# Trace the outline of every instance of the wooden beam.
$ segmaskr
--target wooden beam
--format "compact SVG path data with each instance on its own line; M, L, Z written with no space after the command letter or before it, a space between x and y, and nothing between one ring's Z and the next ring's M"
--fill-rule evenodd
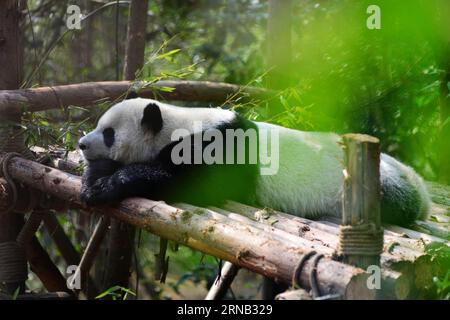
M140 88L139 95L146 98L154 98L166 100L223 102L232 96L241 97L268 98L269 92L263 89L252 87L247 87L224 83L201 81L183 81L167 80L150 84L128 81L114 81L94 82L28 89L14 90L0 90L0 114L13 113L20 112L24 110L32 112L54 109L70 106L77 106L86 107L94 105L101 102L110 101L114 101L124 95L126 92L135 88ZM162 88L174 88L171 92L158 90Z
M295 270L300 260L310 249L274 237L269 233L254 227L240 223L212 211L193 207L193 210L183 210L160 202L139 198L130 198L112 206L97 207L99 211L160 236L182 244L269 277L290 284ZM79 196L81 185L80 178L40 164L35 162L16 157L9 162L8 170L13 178L25 184L68 201L79 202ZM375 291L366 287L367 275L363 270L335 261L328 257L324 257L317 262L317 281L321 290L322 294L339 294L344 298L374 299ZM300 275L302 287L310 288L309 276L314 267L312 261L307 260L302 269Z

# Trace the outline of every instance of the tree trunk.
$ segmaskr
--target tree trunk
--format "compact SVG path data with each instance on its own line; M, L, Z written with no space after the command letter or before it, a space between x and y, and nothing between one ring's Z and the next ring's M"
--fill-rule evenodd
M292 4L291 0L269 0L269 13L267 25L266 47L267 53L267 71L268 69L267 80L268 88L283 90L290 86L292 73L291 38L291 12ZM283 111L283 107L281 103L277 101L271 101L269 112L269 116L275 116Z
M103 286L105 290L116 285L128 288L131 266L131 261L134 249L134 243L135 231L134 227L116 219L111 219L111 228L109 234L108 253L106 265L111 266L105 270L106 272ZM148 0L132 0L130 5L129 14L127 38L127 44L124 71L124 80L134 80L136 72L140 70L144 64L145 38L148 4Z
M18 0L4 0L0 6L0 64L1 68L0 77L0 89L16 89L20 87L22 79L23 56L20 26L19 25L21 17ZM0 248L5 248L0 250L0 271L0 291L3 290L8 294L12 294L19 287L24 291L24 280L26 279L23 270L26 270L26 263L23 253L6 251L6 247L10 247L17 237L23 224L23 216L12 212L4 214L0 214ZM7 115L0 111L0 151L7 152L11 151L20 152L23 147L22 135L14 139L10 139L11 136L16 136L19 130L17 126L10 125L13 123L20 123L21 118L21 114L18 110L15 112ZM2 264L8 260L12 260L16 261L15 266ZM11 269L10 272L6 273L6 268ZM17 275L11 278L12 273ZM18 257L19 253L22 257Z

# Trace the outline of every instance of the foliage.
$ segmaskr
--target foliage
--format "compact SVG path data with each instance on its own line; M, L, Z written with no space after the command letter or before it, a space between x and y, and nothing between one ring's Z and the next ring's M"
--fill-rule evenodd
M101 299L106 297L110 297L113 300L127 300L129 294L130 295L135 296L136 294L130 290L126 288L119 286L113 286L102 293L95 298L97 299Z
M291 86L282 90L270 100L245 102L232 98L221 106L237 110L253 120L269 121L288 127L306 130L367 133L380 138L382 149L412 166L427 179L436 180L450 173L443 170L440 158L443 150L448 150L448 142L443 130L450 125L449 111L444 112L443 101L449 97L450 84L444 77L450 71L448 17L450 3L445 0L411 0L405 1L377 0L292 1L292 59L287 76L292 79ZM270 69L265 63L266 48L272 45L265 40L268 16L268 2L259 0L150 0L145 65L136 76L148 86L161 79L185 79L221 81L265 87ZM114 18L116 7L110 6L83 21L82 29L66 32L65 17L68 4L79 4L84 15L104 5L103 1L29 0L27 4L24 23L25 47L25 87L120 79L124 56L128 7L120 5L118 22ZM79 137L93 128L98 118L110 104L104 103L88 110L72 107L44 113L26 113L22 125L27 134L27 144L50 148L58 147L68 151L74 150ZM171 270L180 275L180 279L171 283L175 291L188 280L201 282L212 277L217 264L210 256L203 265L197 266L202 257L187 248L182 248L171 260ZM367 7L373 3L381 8L382 30L366 29ZM435 286L440 298L449 298L449 274L436 273ZM140 266L148 273L153 260L153 252L142 248ZM119 287L109 292L118 298L123 293ZM282 112L272 114L273 106L278 106ZM434 253L441 254L443 249L430 249ZM159 88L165 92L174 88Z
M430 262L433 267L433 272L435 275L433 278L433 282L437 294L437 298L442 299L450 300L450 249L447 244L439 243L432 243L426 247L426 251L430 256Z

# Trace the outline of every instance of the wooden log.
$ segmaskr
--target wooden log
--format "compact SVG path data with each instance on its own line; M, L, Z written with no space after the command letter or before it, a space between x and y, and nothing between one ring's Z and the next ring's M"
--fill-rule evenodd
M0 113L16 113L24 110L32 112L54 109L70 106L88 107L106 101L114 101L122 96L130 90L138 89L139 96L147 98L155 98L169 100L194 101L216 102L218 103L226 101L230 96L242 97L267 98L269 94L266 90L253 87L235 85L231 84L205 81L186 81L165 80L154 83L143 83L128 81L109 81L84 83L28 89L14 90L0 90ZM161 91L160 88L173 88L172 91Z
M342 207L342 222L340 236L339 252L343 257L345 262L364 268L364 269L371 265L379 265L380 254L383 248L383 231L381 227L380 202L380 186L379 167L380 159L379 140L371 136L358 134L348 134L343 136L345 170L344 171L344 185Z
M20 87L22 80L23 72L23 54L22 35L20 24L22 16L19 1L17 0L4 0L0 6L0 89L15 89ZM11 125L14 123L20 123L21 113L16 111L8 115L0 113L0 152L20 152L25 149L24 138L20 127ZM4 292L12 294L18 287L22 293L26 287L24 281L26 276L23 272L26 268L26 262L23 258L23 253L19 257L19 252L6 252L2 251L0 255L0 260L16 261L9 267L14 270L16 275L15 279L10 279L10 275L0 279L0 290ZM8 213L0 214L0 246L15 240L23 224L23 217L15 215L12 211Z
M429 244L433 242L443 243L447 245L448 246L450 246L450 242L449 241L429 234L413 230L398 226L386 224L385 228L389 231L400 236L407 237L421 241L422 241L426 244Z
M240 214L248 218L268 224L273 228L287 232L294 236L306 239L310 241L302 244L310 247L314 246L318 251L326 254L330 254L338 248L338 243L339 225L331 223L329 225L314 221L298 217L291 216L287 214L273 210L256 208L246 205L231 201L227 201L224 205L226 209ZM426 263L422 260L418 261L418 258L424 256L424 252L415 251L406 247L395 245L387 251L383 253L381 257L382 267L382 283L381 298L392 299L407 299L412 291L415 275L412 263L417 264L421 264ZM236 215L229 214L237 220L244 221ZM292 238L288 239L286 237L284 241L292 241ZM389 239L398 239L391 236ZM228 211L224 210L220 212L226 213ZM280 234L278 231L273 234Z
M62 227L59 223L55 215L48 213L43 216L45 226L50 236L53 240L61 255L65 261L67 265L79 265L80 261L80 256L70 240L65 233ZM83 286L82 290L88 298L95 297L99 292L95 283L91 276L88 274L87 282L87 286Z
M313 243L317 246L324 246L333 249L337 249L338 245L339 225L326 221L314 221L299 217L289 215L278 211L266 209L261 209L231 201L227 201L223 206L226 210L238 213L251 219L265 223L277 229L285 231L291 234L305 239ZM387 246L384 254L392 264L397 256L397 262L404 261L413 261L424 254L422 242L417 240L405 238L399 234L393 234L386 230L385 237Z
M331 247L324 246L321 244L315 243L306 239L290 233L278 228L262 223L255 222L255 221L242 215L234 213L215 207L210 208L215 212L220 213L225 216L236 221L241 222L247 225L250 225L263 231L269 233L273 237L275 237L284 242L302 246L316 251L319 253L329 255L329 256L333 255L334 251ZM182 208L189 208L182 204L177 205L175 206Z
M66 284L66 280L59 270L52 261L48 254L44 249L39 242L35 236L27 244L25 248L27 260L28 260L32 271L36 274L43 284L46 289L51 292L55 292L59 291L70 292Z
M37 300L41 301L46 300L74 300L74 296L69 293L65 292L51 292L49 293L29 293L18 295L18 296L14 298L13 296L0 293L0 300Z
M421 231L429 234L443 239L450 240L450 231L449 224L447 223L441 223L430 221L422 221L416 220L412 227L412 228L419 232Z
M298 289L296 290L289 290L285 292L278 294L275 298L275 300L313 300L309 293L302 289Z
M230 287L239 270L239 267L227 261L223 265L219 272L219 274L216 278L213 284L209 290L205 300L220 300L224 298Z
M49 234L55 243L61 255L65 261L69 265L78 265L80 261L80 256L61 226L58 221L56 216L50 213L46 213L43 218L45 227L46 227Z
M294 272L300 260L309 250L303 247L287 244L256 228L238 223L225 217L223 221L215 218L205 210L197 211L182 210L163 203L139 198L129 198L113 206L98 207L104 213L146 230L154 234L185 245L261 274L285 283L291 283ZM72 202L78 202L81 183L80 178L40 164L20 158L15 157L9 163L8 169L12 177L21 182L30 186ZM317 280L323 294L339 294L344 298L372 299L375 295L374 290L369 290L366 285L367 275L364 271L332 260L325 256L317 262ZM300 274L301 287L310 288L309 276L314 267L312 262L307 260Z
M73 279L75 281L81 277L81 283L88 275L89 271L92 266L101 244L102 240L103 240L110 223L110 218L102 215L97 223L91 236L86 247L79 264L74 274Z
M22 228L16 240L18 244L22 246L26 246L27 243L34 237L40 226L43 218L43 213L37 210L32 212Z

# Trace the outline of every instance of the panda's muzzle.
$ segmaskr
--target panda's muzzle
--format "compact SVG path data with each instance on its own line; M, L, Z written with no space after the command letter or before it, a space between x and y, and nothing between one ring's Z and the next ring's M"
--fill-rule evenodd
M79 145L80 150L87 150L88 146L80 142Z

